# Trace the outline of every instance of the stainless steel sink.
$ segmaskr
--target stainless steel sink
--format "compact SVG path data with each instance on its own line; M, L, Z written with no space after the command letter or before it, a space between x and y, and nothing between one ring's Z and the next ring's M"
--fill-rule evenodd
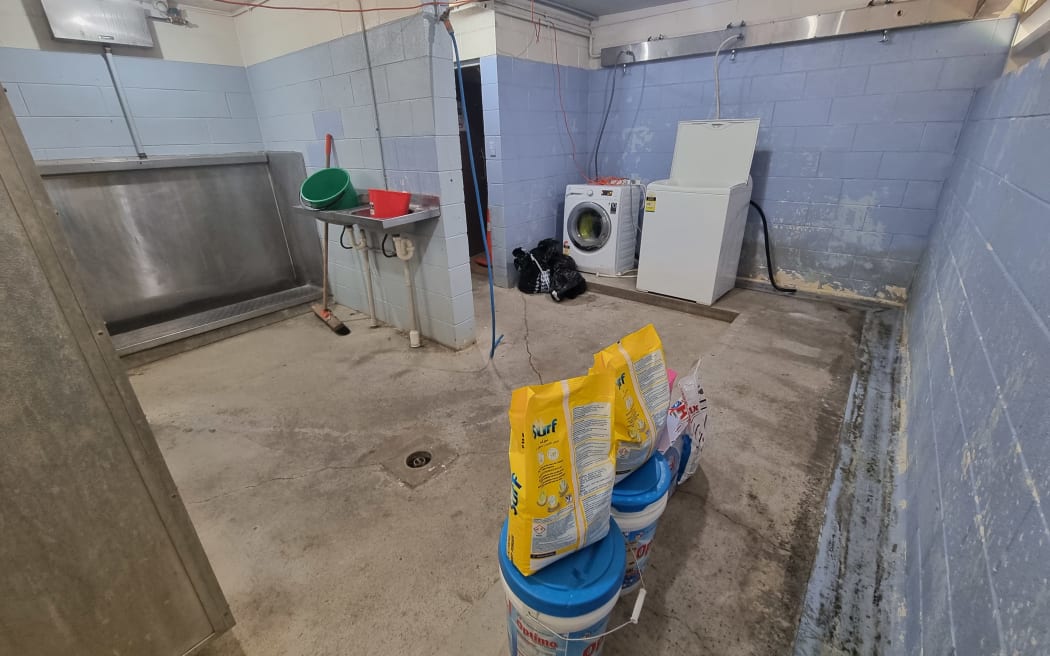
M377 218L372 216L368 203L351 209L341 210L313 210L300 205L295 207L296 212L300 217L314 219L341 226L358 225L367 230L386 232L392 232L411 224L440 217L440 199L435 196L413 194L410 201L410 212L404 215L388 218Z

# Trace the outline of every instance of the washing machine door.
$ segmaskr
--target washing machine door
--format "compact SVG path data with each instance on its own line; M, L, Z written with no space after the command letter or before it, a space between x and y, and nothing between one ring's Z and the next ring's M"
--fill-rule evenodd
M566 222L566 229L567 237L572 243L575 248L583 252L596 252L605 246L611 237L613 224L609 214L606 208L594 202L584 201L575 206L571 212Z

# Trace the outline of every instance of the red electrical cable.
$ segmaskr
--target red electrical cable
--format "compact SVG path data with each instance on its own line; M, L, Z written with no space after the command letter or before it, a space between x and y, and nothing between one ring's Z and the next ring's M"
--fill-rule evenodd
M248 2L237 0L213 0L219 3L230 5L262 9L297 11L310 11L359 14L363 13L387 11L409 11L432 6L447 6L452 8L480 1L481 0L462 0L458 2L424 2L419 4L400 7L382 7L351 9L332 7L290 6L265 4L258 2Z
M551 25L551 30L553 35L554 55L554 62L556 77L556 83L560 106L564 121L565 129L571 145L571 154L572 160L582 178L589 184L595 183L580 166L577 160L575 139L572 134L566 109L565 109L560 72L561 66L558 52L557 37L557 29Z
M535 0L531 0L531 17L530 19L534 26L535 36L535 40L538 44L540 37L542 26L540 22L536 20L535 5Z
M559 102L565 125L566 133L569 139L572 151L571 157L577 171L587 184L602 185L623 185L632 184L629 179L617 177L603 177L595 179L590 177L579 164L577 160L576 144L571 130L567 113L564 102L560 72L561 68L557 42L557 30L553 25L549 27L553 32L554 62L556 77L556 82Z

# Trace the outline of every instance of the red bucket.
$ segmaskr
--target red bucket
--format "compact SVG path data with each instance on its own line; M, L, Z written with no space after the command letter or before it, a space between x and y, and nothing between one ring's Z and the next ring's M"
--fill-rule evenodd
M391 218L405 215L409 213L410 194L405 192L376 189L370 189L368 195L372 216L376 218Z

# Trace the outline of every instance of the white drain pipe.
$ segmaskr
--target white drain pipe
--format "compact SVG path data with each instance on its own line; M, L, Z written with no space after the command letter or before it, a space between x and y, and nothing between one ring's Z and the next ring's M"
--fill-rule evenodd
M367 235L368 234L356 224L351 227L351 242L362 258L361 262L364 270L364 277L366 288L366 292L370 318L370 327L377 327L378 323L376 317L375 305Z
M397 257L403 262L406 286L408 291L409 297L410 328L409 335L411 348L417 348L421 346L420 335L415 296L410 267L410 261L414 254L414 243L406 237L394 236L393 240Z

